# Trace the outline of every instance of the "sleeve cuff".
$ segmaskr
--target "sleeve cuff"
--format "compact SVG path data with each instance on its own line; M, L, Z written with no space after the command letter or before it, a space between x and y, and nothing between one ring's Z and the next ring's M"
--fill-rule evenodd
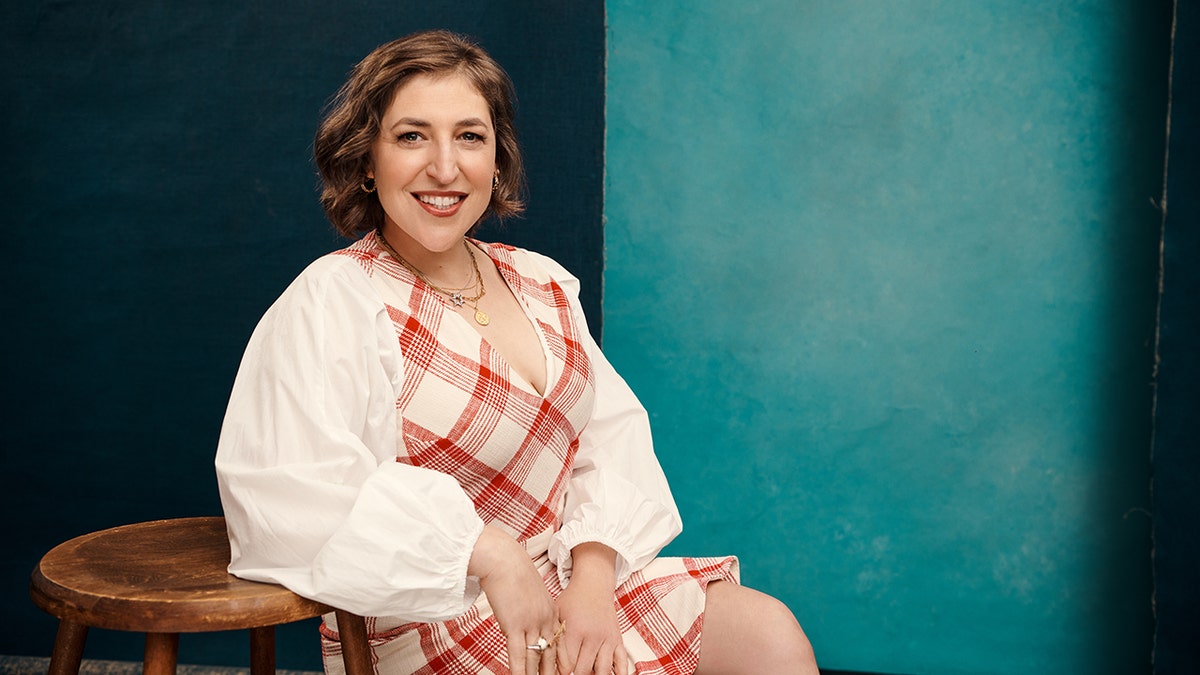
M582 521L574 521L567 524L556 533L550 544L549 555L556 567L560 583L564 589L569 583L573 568L572 549L581 544L595 542L607 546L616 552L616 586L623 584L634 571L633 567L635 556L632 552L633 548L627 538L614 533L586 527Z

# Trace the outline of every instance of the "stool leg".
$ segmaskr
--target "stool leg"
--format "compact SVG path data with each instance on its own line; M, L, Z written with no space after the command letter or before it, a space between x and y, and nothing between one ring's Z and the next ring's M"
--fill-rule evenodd
M175 675L179 637L178 633L146 633L143 675Z
M49 675L76 675L79 671L84 647L88 630L88 626L63 618L59 623L53 652L48 672Z
M336 610L337 628L341 644L344 667L347 675L373 675L373 671L365 624L363 617L341 610Z
M250 628L251 662L251 675L275 675L275 631L274 626Z

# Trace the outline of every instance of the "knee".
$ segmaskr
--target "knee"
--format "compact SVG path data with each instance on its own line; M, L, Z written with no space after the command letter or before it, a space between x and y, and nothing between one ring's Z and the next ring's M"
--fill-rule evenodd
M795 617L787 606L776 598L742 586L717 584L710 587L704 629L701 635L700 666L696 671L697 675L736 673L746 675L760 675L767 673L782 675L818 675L813 649Z
M776 655L777 662L781 668L778 672L794 672L815 675L818 671L813 647L791 610L782 601L769 597L763 600L759 616L763 624L761 649L766 653L772 653Z

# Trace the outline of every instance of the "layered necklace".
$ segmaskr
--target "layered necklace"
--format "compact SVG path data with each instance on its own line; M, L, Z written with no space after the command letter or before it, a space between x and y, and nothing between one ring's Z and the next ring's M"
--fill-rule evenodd
M456 307L461 307L465 304L474 310L474 320L481 326L486 326L491 322L488 314L478 308L478 303L486 293L484 282L472 248L464 237L463 244L470 258L474 275L474 282L460 289L445 289L435 284L423 273L394 250L381 232L377 232L377 239L380 244L394 259L420 279L423 283L432 289L448 297L450 302ZM463 295L468 291L472 291L473 295Z

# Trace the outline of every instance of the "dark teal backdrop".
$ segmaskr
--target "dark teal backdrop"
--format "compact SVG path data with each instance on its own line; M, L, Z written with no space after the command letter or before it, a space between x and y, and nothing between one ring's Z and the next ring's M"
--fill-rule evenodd
M1154 561L1156 626L1154 657L1155 672L1161 675L1189 675L1200 671L1200 430L1200 7L1194 2L1179 2L1176 6L1172 76L1172 103L1167 172L1167 207L1163 230L1162 289L1160 303L1156 419L1153 453Z
M26 1L7 8L0 30L3 76L0 276L3 293L3 512L6 516L0 558L1 655L49 655L55 624L28 600L28 576L41 553L63 540L90 530L155 518L220 513L212 460L224 406L244 344L260 314L308 261L340 245L317 205L310 142L322 107L355 62L380 43L418 29L444 27L472 34L510 71L519 92L518 130L527 153L532 192L527 217L482 234L549 253L582 278L593 331L600 330L604 30L602 2L248 2L168 3L135 0L119 3ZM184 638L182 663L246 663L244 634ZM280 668L319 668L313 627L307 625L280 634ZM92 658L141 659L140 641L133 636L94 630L86 654Z

